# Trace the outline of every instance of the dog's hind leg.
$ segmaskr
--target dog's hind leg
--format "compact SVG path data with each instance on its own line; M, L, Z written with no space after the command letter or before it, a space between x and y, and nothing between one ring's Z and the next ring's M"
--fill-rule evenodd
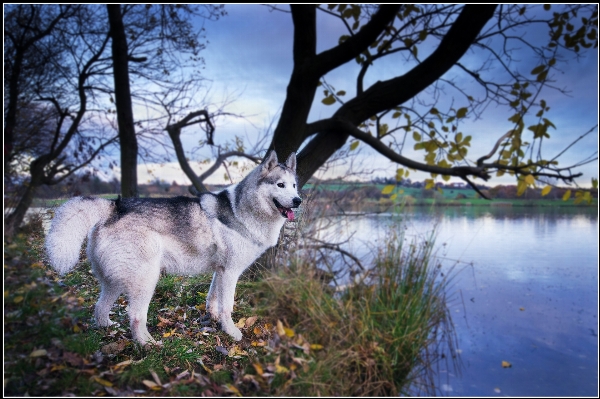
M130 319L130 323L133 339L137 341L142 345L149 343L157 343L147 330L147 316L150 302L154 293L155 288L159 278L159 267L154 268L149 268L143 276L138 276L137 281L134 281L135 286L129 286L127 290L129 301L128 314ZM155 269L156 273L153 272Z
M111 308L114 303L120 294L121 293L120 289L104 281L101 281L101 291L100 296L95 308L95 318L96 322L99 327L107 327L115 323L110 320L109 313Z
M216 272L213 274L213 278L207 295L206 304L206 309L207 313L209 313L212 318L218 318L219 310L219 302L218 297L220 274Z

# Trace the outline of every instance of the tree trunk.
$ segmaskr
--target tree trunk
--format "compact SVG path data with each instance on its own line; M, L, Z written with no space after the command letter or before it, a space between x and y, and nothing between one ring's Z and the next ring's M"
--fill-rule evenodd
M121 196L126 197L138 197L137 182L137 165L138 147L136 138L132 108L129 74L128 57L128 47L122 17L120 5L107 5L112 44L113 71L115 86L115 96L121 155Z
M39 186L42 185L43 175L43 166L42 166L34 161L31 166L31 178L29 183L27 186L25 191L19 200L17 205L10 215L5 218L4 229L5 227L4 234L5 240L10 242L12 237L16 234L19 227L23 221L26 213L32 203L36 191Z

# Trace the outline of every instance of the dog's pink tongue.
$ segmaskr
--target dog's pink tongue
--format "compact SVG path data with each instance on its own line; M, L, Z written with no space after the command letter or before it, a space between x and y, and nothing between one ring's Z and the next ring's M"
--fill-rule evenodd
M285 210L288 221L293 221L294 219L294 214L292 210L288 208Z

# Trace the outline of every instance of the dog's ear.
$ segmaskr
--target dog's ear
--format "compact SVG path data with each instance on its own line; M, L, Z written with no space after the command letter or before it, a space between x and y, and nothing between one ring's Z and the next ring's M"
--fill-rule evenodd
M289 156L285 163L286 167L287 167L295 172L296 172L296 155L293 151Z
M278 163L279 163L276 152L273 149L269 154L269 155L262 164L261 175L265 175L274 168L277 167Z

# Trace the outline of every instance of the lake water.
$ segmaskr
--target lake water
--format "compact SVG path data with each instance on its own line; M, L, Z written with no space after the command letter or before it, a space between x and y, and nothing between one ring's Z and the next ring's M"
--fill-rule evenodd
M435 224L437 255L448 268L454 265L458 272L448 293L453 298L449 304L456 330L462 365L459 376L452 370L440 370L438 390L445 396L596 396L598 392L598 240L597 209L484 207L454 207L431 209L416 208L405 210L400 217L387 214L346 218L334 230L337 239L352 238L343 246L368 259L368 254L402 218L406 237L429 238ZM511 362L512 368L502 368L502 361Z

